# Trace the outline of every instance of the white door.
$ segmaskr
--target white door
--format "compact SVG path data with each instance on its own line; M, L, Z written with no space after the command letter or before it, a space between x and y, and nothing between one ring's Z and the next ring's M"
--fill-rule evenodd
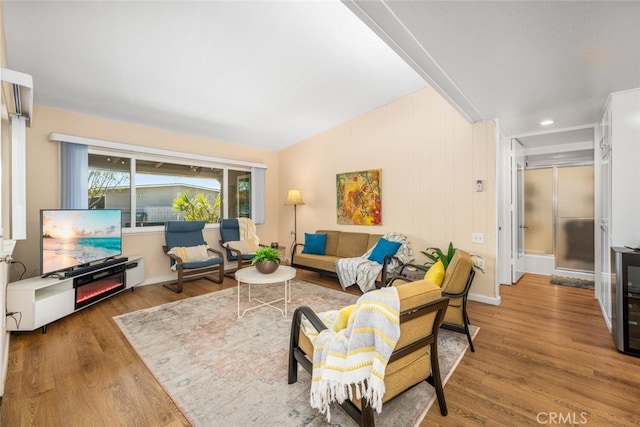
M600 138L596 148L595 155L597 159L598 170L597 197L597 212L598 218L596 229L597 236L596 269L596 280L595 295L603 308L608 319L611 319L610 305L611 285L611 263L610 240L610 217L612 200L611 195L611 157L610 110L606 108L599 128Z
M524 248L524 232L526 227L524 223L524 175L525 161L524 148L520 142L515 139L511 139L511 150L512 156L511 169L512 195L511 199L512 203L511 214L512 222L512 250L511 280L514 284L521 278L525 271Z

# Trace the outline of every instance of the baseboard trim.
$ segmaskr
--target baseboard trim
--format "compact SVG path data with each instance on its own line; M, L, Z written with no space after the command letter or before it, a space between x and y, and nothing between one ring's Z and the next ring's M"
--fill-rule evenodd
M490 297L483 295L469 293L468 298L470 300L487 304L491 305L498 306L501 304L501 299L498 295L498 297Z

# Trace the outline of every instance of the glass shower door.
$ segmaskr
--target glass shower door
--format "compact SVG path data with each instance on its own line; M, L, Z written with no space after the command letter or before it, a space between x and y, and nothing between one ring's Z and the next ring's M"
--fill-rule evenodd
M594 272L594 170L593 166L578 166L557 168L557 216L556 239L556 268L563 269L578 270Z

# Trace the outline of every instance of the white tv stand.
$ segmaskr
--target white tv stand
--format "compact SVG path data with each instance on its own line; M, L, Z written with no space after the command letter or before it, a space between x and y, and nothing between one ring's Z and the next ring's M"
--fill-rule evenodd
M9 283L7 287L7 315L6 326L8 331L32 331L38 328L42 327L44 333L48 324L52 322L127 289L131 289L145 280L144 259L140 256L129 256L127 260L101 268L99 267L85 273L81 273L71 277L65 277L61 279L57 277L35 277L15 282ZM94 298L87 297L87 304L78 308L76 291L74 281L89 285L93 282L98 282L118 274L124 274L125 287L102 297L99 295Z

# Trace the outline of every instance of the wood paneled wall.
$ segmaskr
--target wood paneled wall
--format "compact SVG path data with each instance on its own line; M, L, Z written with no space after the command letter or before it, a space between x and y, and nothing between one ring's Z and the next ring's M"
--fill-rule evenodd
M487 269L476 276L472 289L475 298L497 304L494 272L496 255L496 145L495 126L493 122L469 123L431 88L426 88L347 122L281 151L279 155L279 198L282 206L289 188L300 188L305 204L297 208L299 242L304 240L304 232L313 232L322 228L381 233L396 231L404 233L410 237L417 261L423 262L427 259L418 252L431 246L446 247L451 240L455 246L484 257ZM382 226L377 227L336 225L336 173L382 168ZM289 231L293 229L293 207L283 205L279 218L280 242L290 241ZM472 232L484 233L484 244L471 244ZM476 192L475 182L480 179L484 184L484 191Z

